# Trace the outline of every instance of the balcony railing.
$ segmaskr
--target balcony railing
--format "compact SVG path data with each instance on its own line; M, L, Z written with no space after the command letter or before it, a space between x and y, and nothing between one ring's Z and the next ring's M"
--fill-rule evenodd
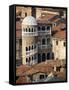
M44 49L51 48L51 45L38 45L38 49Z
M48 31L38 31L38 35L42 36L43 35L48 35L49 34L50 36L51 32L50 30Z
M35 50L26 51L26 54L27 56L36 54L38 51L37 49L33 49Z
M38 36L38 32L22 32L22 35L25 36Z

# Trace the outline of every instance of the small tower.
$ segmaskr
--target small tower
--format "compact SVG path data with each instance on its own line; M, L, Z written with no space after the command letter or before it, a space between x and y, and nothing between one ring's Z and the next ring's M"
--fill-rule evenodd
M22 64L32 65L38 62L36 61L38 60L37 57L38 48L37 47L37 38L38 34L37 29L37 23L35 18L31 16L27 16L27 18L26 16L22 22Z

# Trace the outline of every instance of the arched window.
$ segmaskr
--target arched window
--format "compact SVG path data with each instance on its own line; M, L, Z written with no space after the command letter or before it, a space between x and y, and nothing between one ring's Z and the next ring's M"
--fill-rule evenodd
M36 49L36 45L34 45L34 49Z
M42 43L44 46L45 42L45 39L42 39Z
M45 26L42 26L42 30L44 31L45 30Z
M26 47L26 51L28 51L28 47Z
M38 63L42 62L41 61L41 54L38 54Z
M42 55L42 61L45 61L46 60L46 56L44 52Z
M47 26L47 30L50 30L50 26Z
M50 44L50 38L47 39L47 44Z
M58 41L56 41L56 45L58 45Z
M30 29L29 27L29 31L30 33Z
M32 31L33 33L33 29L32 27Z
M33 57L32 55L32 59L33 61Z
M40 26L38 26L38 31L40 31Z
M50 53L47 53L47 60L51 59L50 58Z
M32 44L32 48L33 50L33 46Z
M26 58L26 62L28 62L28 58Z
M26 31L27 33L27 29L26 27Z
M29 56L29 63L31 59Z
M36 28L34 28L34 32L36 32Z
M30 50L30 45L29 47L29 52Z

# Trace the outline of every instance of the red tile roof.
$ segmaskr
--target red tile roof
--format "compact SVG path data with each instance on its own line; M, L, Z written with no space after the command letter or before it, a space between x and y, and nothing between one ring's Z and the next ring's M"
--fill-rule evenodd
M58 38L62 39L60 38L65 39L66 39L66 25L64 23L60 23L58 26L54 26L52 29L52 33L53 37ZM55 33L54 34L54 32L55 32Z
M30 69L30 67L26 65L22 65L16 68L16 76L22 76L23 73Z
M42 14L37 20L38 23L44 23L42 22L48 23L49 20L55 16L57 16L55 14L51 14L47 13L47 14L43 16ZM51 23L50 21L49 23Z
M19 77L16 81L16 84L27 83L27 78L24 76Z

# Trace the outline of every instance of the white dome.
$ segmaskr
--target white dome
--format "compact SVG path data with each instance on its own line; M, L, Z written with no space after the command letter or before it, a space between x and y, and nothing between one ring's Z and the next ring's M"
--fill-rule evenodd
M31 16L27 16L27 18L26 16L22 22L23 25L37 25L36 19L35 18Z

